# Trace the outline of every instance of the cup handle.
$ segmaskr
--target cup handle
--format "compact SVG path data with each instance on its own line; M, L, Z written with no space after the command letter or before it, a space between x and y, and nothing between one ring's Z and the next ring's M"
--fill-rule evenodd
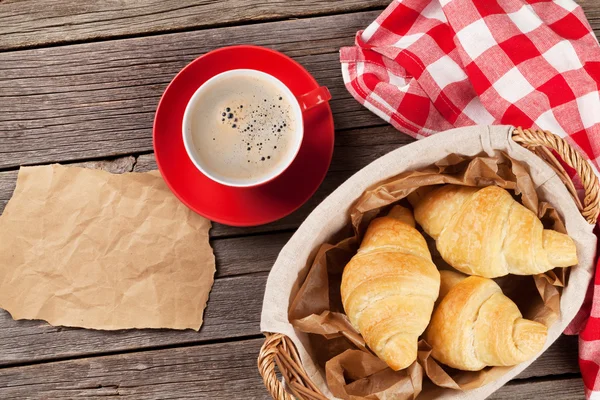
M328 101L332 98L330 93L327 87L323 86L311 91L305 94L298 97L297 98L301 108L302 113L303 112L307 111L316 106L324 103Z

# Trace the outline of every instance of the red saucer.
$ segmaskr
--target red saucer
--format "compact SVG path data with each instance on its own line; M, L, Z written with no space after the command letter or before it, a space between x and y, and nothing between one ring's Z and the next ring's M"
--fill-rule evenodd
M183 142L181 128L184 111L189 100L196 90L212 76L231 69L254 69L271 74L286 84L295 95L299 96L319 87L314 78L299 64L287 56L270 49L254 46L233 46L212 51L198 58L181 70L166 89L159 103L154 122L153 134L155 157L163 178L176 196L192 210L216 222L236 226L252 226L272 222L293 212L311 197L324 179L332 158L334 139L333 117L328 104L319 105L304 114L304 136L301 148L294 162L277 178L260 186L249 188L235 188L222 185L208 178L197 169L187 155Z

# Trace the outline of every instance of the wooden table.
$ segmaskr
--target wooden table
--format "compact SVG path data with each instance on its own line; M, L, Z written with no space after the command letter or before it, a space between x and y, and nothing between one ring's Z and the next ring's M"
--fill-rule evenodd
M19 166L57 162L103 168L113 172L146 171L157 168L152 153L152 124L156 105L167 84L182 67L205 52L222 46L249 43L267 46L286 53L305 66L321 84L330 87L337 131L334 157L327 177L315 196L297 212L275 223L243 230L216 224L210 233L217 260L217 274L201 331L135 330L110 332L54 327L39 321L13 321L7 312L0 311L0 398L97 398L111 395L139 399L193 398L222 399L269 399L256 368L256 357L263 340L259 327L262 298L267 275L281 247L316 204L356 171L387 152L413 141L384 123L353 100L343 86L338 57L339 47L353 44L354 34L374 20L389 0L298 0L276 1L228 0L219 1L153 0L0 0L0 213L11 196ZM535 398L581 399L583 390L577 363L577 338L563 336L527 370L491 397L496 399ZM581 1L594 28L600 29L600 4L595 0Z

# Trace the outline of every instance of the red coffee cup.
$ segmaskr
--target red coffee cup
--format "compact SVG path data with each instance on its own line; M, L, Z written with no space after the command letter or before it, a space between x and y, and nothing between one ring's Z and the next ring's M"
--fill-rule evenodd
M295 96L285 84L271 75L261 71L250 69L234 69L215 75L200 86L192 96L186 107L183 118L182 127L183 142L187 153L194 165L207 177L223 185L234 187L252 187L264 184L274 179L283 173L292 163L296 157L301 146L304 134L303 113L331 99L330 91L325 87L321 87L300 96ZM193 131L192 122L194 113L198 110L198 100L208 91L213 90L226 80L233 77L245 77L264 80L275 86L291 107L294 117L295 125L289 134L293 135L291 142L291 149L286 152L285 159L267 173L253 178L235 179L216 175L199 155L193 140Z

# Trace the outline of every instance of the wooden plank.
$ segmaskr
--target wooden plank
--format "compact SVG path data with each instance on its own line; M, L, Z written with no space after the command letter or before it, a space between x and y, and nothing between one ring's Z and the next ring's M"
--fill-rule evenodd
M172 330L125 330L112 332L61 327L53 327L42 321L13 321L5 311L0 310L0 366L28 363L44 360L61 359L84 355L104 354L110 352L130 351L163 346L200 343L212 340L243 337L260 334L259 326L263 295L267 276L266 272L236 277L217 279L211 292L209 302L205 312L203 326L199 332L191 330L178 331Z
M150 399L230 399L235 398L256 399L270 399L257 370L256 359L263 339L254 339L234 342L135 353L49 363L15 368L0 369L0 398L52 399L77 398L95 399L104 396L117 396ZM538 399L544 394L561 399L582 399L583 387L580 377L554 380L514 381L502 388L491 397L498 400L511 399Z
M259 376L256 364L257 355L262 341L256 339L247 341L119 355L90 359L73 360L61 362L0 370L0 398L57 399L94 399L106 396L117 396L126 398L163 399L269 399L268 394Z
M388 6L389 0L340 0L336 1L320 0L291 0L284 2L259 2L248 0L207 1L199 3L192 0L139 0L134 2L79 0L66 0L55 2L51 0L23 1L0 1L0 50L14 49L31 46L39 46L77 41L92 40L192 29L204 28L217 25L230 25L253 22L262 22L270 20L313 16L323 14L351 12ZM592 24L597 29L600 18L600 5L594 0L579 0Z
M270 234L217 240L212 241L217 267L216 278L236 276L270 271L279 253L291 236L291 232Z
M380 125L382 121L363 107L350 96L343 84L338 57L339 48L353 43L355 33L376 18L380 11L370 11L350 14L178 33L131 39L4 53L0 54L0 169L13 168L21 164L42 163L133 154L152 150L151 130L156 105L166 85L181 68L198 56L214 48L234 44L253 43L270 47L285 52L306 66L321 84L329 86L334 97L331 103L337 129L357 128ZM585 6L594 16L598 7L586 2ZM592 21L600 29L600 18Z
M267 276L281 248L290 237L290 232L281 234L253 236L220 240L212 242L217 262L216 278L205 314L204 325L199 333L194 331L152 330L136 330L108 332L61 327L53 327L42 321L14 321L6 311L0 311L0 365L4 365L50 359L70 357L75 355L104 353L183 343L199 343L210 340L239 337L260 334L259 325L263 294Z
M211 232L211 237L215 238L233 235L240 235L290 229L296 229L314 208L327 196L354 173L383 155L413 141L411 137L399 133L389 125L377 127L341 131L336 134L336 141L334 153L330 169L324 181L312 198L299 209L287 217L269 224L253 227L240 228L227 226L215 223ZM153 154L146 154L138 157L134 170L140 172L157 169Z
M290 216L270 224L249 228L242 228L230 227L215 223L210 233L213 238L235 235L243 235L273 231L277 231L297 228L310 212L329 194L355 172L381 156L401 146L413 141L411 137L399 133L389 125L376 127L341 131L336 134L336 145L330 170L324 182L313 197L304 205ZM0 214L13 191L16 177L16 171L0 172ZM137 173L157 169L153 154L146 154L136 157L134 169ZM131 170L128 168L121 168L122 172ZM117 166L113 172L118 172Z
M252 228L244 228L226 227L216 224L211 232L212 237L245 234L295 228L318 203L353 173L388 152L413 141L410 137L400 134L389 125L378 127L338 132L336 138L336 146L329 174L324 183L310 201L291 216L275 223ZM118 160L128 160L128 167L116 165L112 168L104 167L114 173L125 172L131 170L130 164L135 164L135 172L143 172L157 169L153 154L146 154L137 157L135 161L131 158L118 158L116 162L126 162ZM16 181L17 171L0 172L0 214L12 194ZM101 162L90 162L67 164L70 165L89 165L93 166ZM109 166L113 161L102 161Z
M173 34L114 41L4 53L0 54L0 169L14 168L19 165L69 161L85 158L103 158L152 150L152 125L156 104L169 81L182 67L206 51L229 44L252 43L268 46L285 52L307 67L320 83L329 87L334 97L331 103L337 128L342 129L381 125L382 121L354 100L344 87L337 53L341 46L353 44L354 33L377 16L377 11L334 16Z
M563 335L544 353L528 368L518 375L517 379L522 379L539 377L553 375L572 374L576 374L580 373L578 362L578 336L571 336Z
M600 4L595 0L575 0L576 3L580 5L583 9L585 14L593 29L597 32L600 28Z
M582 379L578 377L572 378L526 382L512 382L505 386L488 398L491 400L512 400L516 399L523 400L538 400L541 398L545 398L565 400L581 400L585 398L584 388Z
M350 12L387 6L389 0L341 0L337 1L321 0L288 0L283 2L243 0L205 1L201 2L190 0L150 0L124 1L63 0L59 2L48 0L24 1L9 1L0 1L0 50L14 49L31 46L39 46L76 41L93 40L153 33L204 28L212 26L218 26L329 14Z

